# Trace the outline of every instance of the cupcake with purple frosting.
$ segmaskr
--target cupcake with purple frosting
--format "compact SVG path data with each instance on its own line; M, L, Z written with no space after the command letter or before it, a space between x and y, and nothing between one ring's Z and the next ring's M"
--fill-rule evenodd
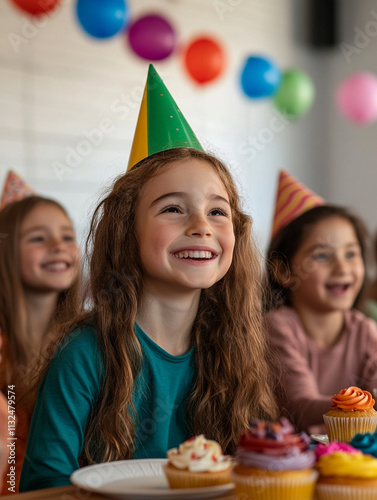
M318 474L313 468L315 464L315 454L309 447L310 438L304 433L295 434L292 426L287 419L282 418L279 422L271 423L260 421L253 421L248 430L241 435L237 449L237 465L231 470L231 479L235 483L236 495L246 500L253 499L268 500L272 499L287 500L297 499L304 500L311 500L313 493L316 479Z

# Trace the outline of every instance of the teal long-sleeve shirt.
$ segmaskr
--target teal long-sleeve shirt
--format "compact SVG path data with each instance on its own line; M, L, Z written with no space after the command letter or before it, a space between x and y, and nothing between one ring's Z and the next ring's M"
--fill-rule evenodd
M20 491L26 491L70 484L69 478L73 471L79 468L78 460L84 445L84 432L88 418L99 393L104 370L95 330L89 326L72 333L58 350L39 388L31 425L20 483ZM193 348L187 353L181 356L172 356L157 345L135 324L135 331L143 351L143 362L141 371L135 383L133 398L138 420L136 427L135 448L134 458L165 458L167 450L178 445L191 436L186 423L185 412L187 398L193 387L195 373ZM122 382L118 379L114 384Z

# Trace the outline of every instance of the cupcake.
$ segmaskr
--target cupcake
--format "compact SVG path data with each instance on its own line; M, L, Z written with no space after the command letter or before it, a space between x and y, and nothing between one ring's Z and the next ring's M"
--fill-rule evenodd
M311 500L314 489L315 481L318 474L313 468L315 461L315 452L309 449L310 438L304 433L294 435L294 429L287 419L283 418L280 422L270 423L259 421L252 422L249 429L241 435L237 449L237 463L231 471L231 479L235 484L235 496L244 500Z
M375 401L370 393L357 387L352 386L348 388L341 390L339 394L334 395L331 405L332 409L323 416L328 436L330 441L335 441L350 442L355 434L361 433L374 432L377 426L377 411L373 408Z
M205 439L204 435L199 435L188 440L183 443L177 448L170 449L167 453L168 463L163 466L164 471L171 488L196 488L220 485L230 483L231 456L223 456L220 445L215 441Z
M377 433L372 434L370 433L366 433L364 434L356 434L352 439L350 443L353 447L361 451L365 454L369 454L376 458L377 458Z
M318 461L321 456L337 452L341 452L356 453L357 449L350 444L345 443L341 442L333 441L327 445L323 444L318 444L315 449L315 453Z
M364 454L360 451L344 443L332 442L328 446L320 445L316 448L316 453L318 460L316 467L320 473L315 490L316 500L377 500L377 460L371 456Z

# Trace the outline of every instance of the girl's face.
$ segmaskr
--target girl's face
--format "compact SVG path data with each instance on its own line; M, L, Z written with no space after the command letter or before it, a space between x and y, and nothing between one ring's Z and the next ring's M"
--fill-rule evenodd
M66 290L71 286L78 273L79 267L79 252L72 226L69 220L63 211L55 205L50 203L40 203L30 211L21 224L20 239L20 262L21 276L24 286L35 291L45 292Z
M231 265L235 239L233 229L231 209L227 192L223 184L213 168L205 162L193 159L170 164L158 175L149 181L142 190L136 209L136 234L139 244L140 254L146 285L162 292L164 287L170 290L196 290L210 287L225 275Z
M351 309L363 283L365 272L364 264L359 243L354 228L348 220L338 216L332 216L313 225L304 241L291 262L291 267L293 275L291 292L292 302L296 309L310 309L315 312L325 312Z

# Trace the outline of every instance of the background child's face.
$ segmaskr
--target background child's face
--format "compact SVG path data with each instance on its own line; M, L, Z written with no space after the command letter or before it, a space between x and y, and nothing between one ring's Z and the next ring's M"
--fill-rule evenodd
M33 290L43 292L66 290L71 286L78 273L79 265L79 253L73 228L69 220L62 210L54 204L40 203L32 209L22 222L20 233L20 263L21 275L24 286Z
M365 269L360 246L354 228L348 220L338 216L333 216L318 222L311 227L307 236L291 262L291 267L293 275L291 294L293 305L297 308L304 307L320 312L351 309L363 283L365 273Z
M231 210L227 191L213 168L205 162L193 159L174 163L168 166L157 176L149 181L143 189L136 210L136 234L139 244L141 260L147 285L162 291L163 287L194 290L210 287L224 276L231 265L235 239L233 229Z

